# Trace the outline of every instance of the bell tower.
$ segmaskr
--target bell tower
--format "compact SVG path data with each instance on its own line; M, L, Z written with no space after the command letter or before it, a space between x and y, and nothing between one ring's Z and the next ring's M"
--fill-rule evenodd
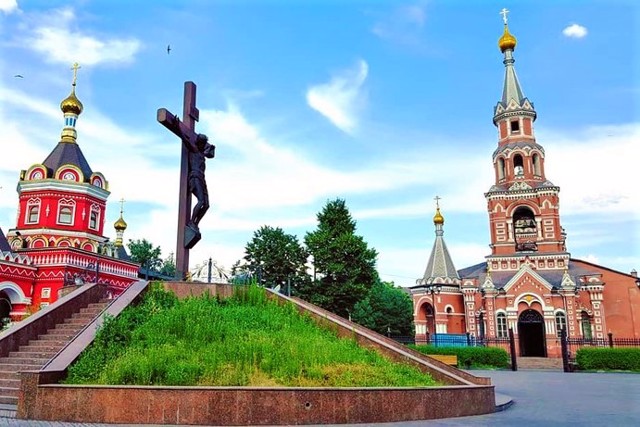
M542 146L537 143L533 124L537 116L533 103L524 94L516 75L514 53L517 42L516 38L509 32L507 21L507 10L503 9L504 32L497 43L504 57L505 74L502 95L494 109L493 123L498 128L498 145L493 154L493 163L495 174L495 182L486 194L490 223L492 258L502 256L520 258L524 255L531 257L537 254L561 254L565 266L569 256L566 252L564 231L560 224L559 207L559 188L546 179L544 166L545 152ZM497 263L498 267L504 263Z

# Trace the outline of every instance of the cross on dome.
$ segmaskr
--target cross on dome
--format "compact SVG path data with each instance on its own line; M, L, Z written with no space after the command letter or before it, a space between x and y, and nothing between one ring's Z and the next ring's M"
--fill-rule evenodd
M71 68L73 71L73 75L72 86L76 87L77 77L77 72L80 67L81 69L81 66L76 62L75 61Z
M505 8L503 8L500 12L499 14L502 15L504 24L507 25L507 14L510 12Z

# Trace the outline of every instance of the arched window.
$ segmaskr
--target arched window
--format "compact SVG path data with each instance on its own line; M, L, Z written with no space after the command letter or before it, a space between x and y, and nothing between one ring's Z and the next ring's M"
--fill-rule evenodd
M538 176L542 176L541 167L541 163L540 156L536 153L534 153L532 159L533 159L534 175Z
M581 320L580 322L582 335L584 339L592 339L592 334L591 321L590 317L587 312L583 311L581 315Z
M89 228L96 230L98 229L99 220L99 216L100 210L98 205L94 204L91 208L89 219Z
M513 218L513 223L516 234L521 233L536 233L536 225L535 216L533 212L529 207L525 206L520 206L514 211Z
M514 172L515 176L520 176L524 175L524 168L523 157L519 154L515 154L513 160Z
M59 200L58 219L58 223L66 225L73 225L74 212L75 208L75 202L72 200L64 199Z
M506 314L502 312L501 312L496 315L496 322L497 328L496 333L498 338L506 338L507 336L507 323Z
M25 222L28 224L33 224L38 223L39 219L39 215L41 200L38 198L34 198L27 201Z
M555 315L555 321L558 338L559 337L561 336L561 332L564 328L566 333L567 322L566 321L566 316L564 312L558 311Z
M39 205L33 205L35 206L30 206L28 209L28 217L27 222L33 224L33 223L37 223L39 218Z
M505 162L503 158L501 156L498 160L498 179L501 180L505 178Z

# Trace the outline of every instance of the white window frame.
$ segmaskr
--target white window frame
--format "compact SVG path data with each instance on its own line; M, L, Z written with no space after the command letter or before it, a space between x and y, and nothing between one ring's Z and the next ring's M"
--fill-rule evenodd
M25 220L25 224L38 224L41 210L41 202L40 198L33 198L28 200L26 205ZM30 221L31 212L35 207L37 210L37 217L35 221Z
M92 204L90 211L88 227L93 230L97 230L99 229L100 221L100 207L96 204ZM92 220L94 213L95 215L95 223L96 224L92 225Z
M496 315L496 337L501 338L507 338L508 336L508 324L507 320L506 313L502 312L497 312ZM501 323L500 319L504 320L503 324Z
M61 199L58 204L57 224L64 225L73 226L75 218L75 210L76 206L75 201L68 199ZM61 214L63 208L70 208L71 211L70 216L70 222L65 222L61 221Z

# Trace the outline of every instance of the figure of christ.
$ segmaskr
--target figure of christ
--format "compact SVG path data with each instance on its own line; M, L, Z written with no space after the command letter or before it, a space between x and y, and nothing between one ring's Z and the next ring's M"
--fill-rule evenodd
M193 207L191 218L186 225L198 233L199 228L198 224L210 207L207 187L205 177L206 158L213 158L215 155L215 146L209 143L206 135L197 133L194 144L190 139L182 139L189 151L188 158L189 169L188 180L188 184L189 192L195 196L197 200L197 204Z

